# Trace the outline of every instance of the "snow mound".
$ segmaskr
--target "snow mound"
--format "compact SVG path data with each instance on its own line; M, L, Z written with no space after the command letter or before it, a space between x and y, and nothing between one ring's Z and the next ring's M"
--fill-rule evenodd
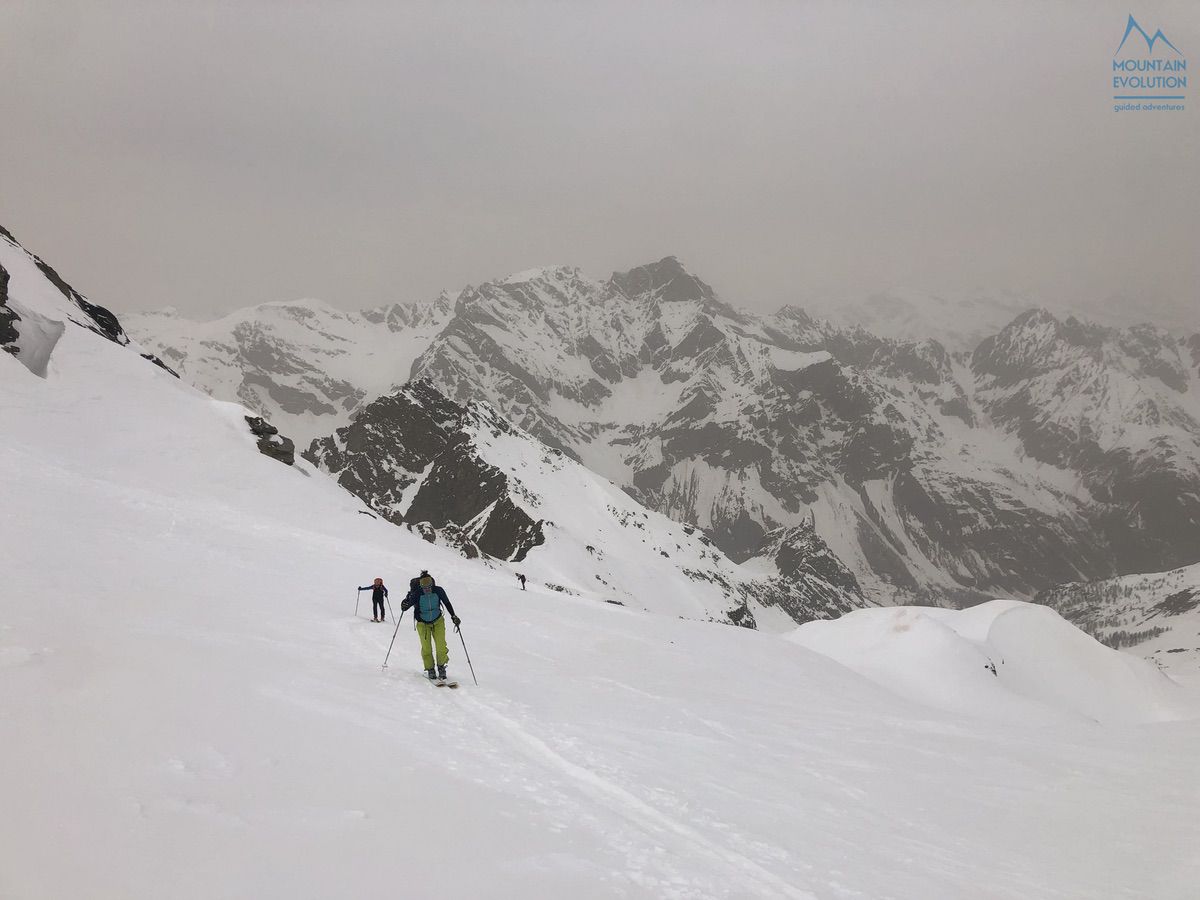
M10 299L7 304L17 313L19 318L16 327L19 336L17 358L34 374L40 377L45 377L51 356L66 327L63 322L43 316L26 308L22 304Z
M964 611L916 607L898 607L855 611L835 620L810 622L789 635L789 640L827 656L908 699L943 710L1002 720L1048 721L1068 714L1107 723L1162 721L1189 717L1195 713L1185 702L1178 685L1149 662L1103 646L1045 606L998 599Z

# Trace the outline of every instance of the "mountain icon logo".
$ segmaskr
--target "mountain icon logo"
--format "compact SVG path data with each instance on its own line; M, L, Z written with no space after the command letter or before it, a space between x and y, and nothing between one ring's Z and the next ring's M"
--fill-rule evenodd
M1132 14L1129 14L1126 30L1120 44L1114 54L1114 58L1120 53L1132 33L1137 32L1145 40L1148 53L1152 54L1156 43L1160 41L1170 48L1177 54L1183 56L1182 52L1166 37L1159 27L1152 37L1141 27Z

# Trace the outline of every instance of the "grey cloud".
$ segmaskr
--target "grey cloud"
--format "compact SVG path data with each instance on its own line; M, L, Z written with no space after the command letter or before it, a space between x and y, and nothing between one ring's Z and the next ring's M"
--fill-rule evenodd
M599 275L674 253L732 301L761 308L811 298L864 295L897 283L951 292L982 285L1084 304L1114 295L1195 300L1200 264L1194 251L1200 218L1196 112L1114 114L1105 88L1107 68L1129 11L1123 4L621 3L259 4L11 4L1 5L0 220L101 302L122 310L166 305L208 312L274 299L313 295L346 307L431 297L438 291L541 264L572 263ZM1200 58L1200 7L1161 3L1145 15L1193 58Z

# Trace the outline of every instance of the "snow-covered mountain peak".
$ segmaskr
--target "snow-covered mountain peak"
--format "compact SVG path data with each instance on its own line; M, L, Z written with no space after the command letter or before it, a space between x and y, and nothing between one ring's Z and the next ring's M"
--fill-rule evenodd
M629 297L651 297L666 302L713 300L715 295L711 287L685 269L675 256L667 256L657 262L644 265L622 272L614 272L610 280Z
M416 329L440 328L451 316L460 293L442 290L434 300L426 303L396 303L367 309L360 312L364 319L374 324L384 324L392 332L403 332Z
M566 282L581 275L580 268L562 265L548 265L535 267L511 274L506 277L497 280L497 284L510 285L542 281L551 282Z
M818 324L818 320L806 309L794 304L786 304L775 312L773 317L782 321L792 322L801 327L813 327Z

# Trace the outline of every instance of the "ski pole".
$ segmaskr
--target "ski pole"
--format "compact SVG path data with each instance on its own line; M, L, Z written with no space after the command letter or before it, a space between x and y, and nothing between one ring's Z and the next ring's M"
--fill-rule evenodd
M461 631L460 626L455 625L455 630L459 635L464 650L464 654L467 660L475 685L478 686L478 682L474 672L468 652Z
M389 613L392 615L394 622L396 619L394 612L390 604L390 598L385 595L385 599Z
M400 619L396 619L396 624L391 641L389 645L388 651L382 666L383 670L387 668L387 664L398 630L400 622ZM403 609L400 618L402 619L404 610Z
M356 589L356 595L355 616L358 617L358 613L361 596L361 591Z

